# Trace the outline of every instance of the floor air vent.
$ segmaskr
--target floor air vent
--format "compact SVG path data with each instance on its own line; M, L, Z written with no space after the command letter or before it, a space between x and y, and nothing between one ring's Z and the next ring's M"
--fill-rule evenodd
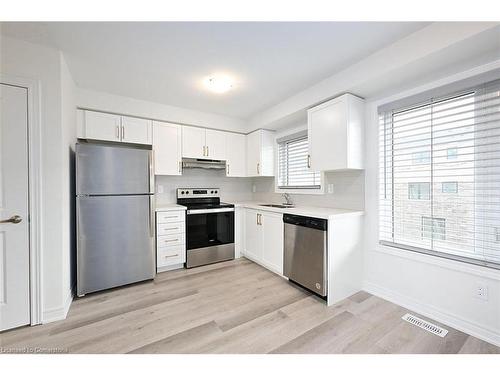
M414 325L441 337L445 337L448 332L448 331L436 325L410 314L406 314L401 318L404 320Z

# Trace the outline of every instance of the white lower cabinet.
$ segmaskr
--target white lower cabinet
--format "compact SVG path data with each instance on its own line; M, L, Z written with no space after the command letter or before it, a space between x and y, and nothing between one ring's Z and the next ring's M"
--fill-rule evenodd
M245 209L245 237L243 254L248 258L281 275L283 274L283 256L284 228L281 214L251 209Z
M183 267L186 260L185 220L185 210L171 210L163 212L156 212L156 243L157 265L157 272L161 272Z

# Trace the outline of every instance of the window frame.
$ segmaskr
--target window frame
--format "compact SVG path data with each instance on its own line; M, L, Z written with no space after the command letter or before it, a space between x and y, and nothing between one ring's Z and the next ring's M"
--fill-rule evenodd
M411 258L423 255L424 257L415 259L425 260L432 264L441 264L445 265L449 261L456 261L449 263L452 270L456 267L463 267L457 264L461 264L474 267L479 266L492 271L494 276L498 276L496 272L500 270L500 257L493 257L498 260L484 259L464 256L451 252L446 252L414 246L407 244L394 242L382 239L379 228L378 233L378 244L380 245L377 250L387 253ZM421 92L412 96L404 97L393 102L379 102L377 110L379 119L382 114L390 112L391 110L398 111L407 110L464 95L472 93L475 94L484 90L488 90L491 85L500 83L500 79L496 78L494 80L478 83L474 86L466 85L461 82L467 82L467 80L452 83L445 86L433 88L427 92ZM381 174L386 175L386 162L377 162L377 189L379 196L377 200L378 214L377 223L379 227L382 222L380 218L381 206L381 196L385 196L386 192L383 184L384 178L379 177ZM448 148L446 154L446 160L454 160L458 159L460 154L458 151L450 156ZM498 242L500 227L497 227L494 236ZM381 149L379 145L377 153L378 158L380 158ZM448 90L448 87L454 87L456 90ZM412 165L415 165L414 160L412 156ZM431 257L425 257L425 255L431 255ZM474 268L468 268L467 269L474 270ZM450 147L451 150L456 147ZM494 90L498 91L498 87Z
M281 142L278 142L278 137L275 141L275 168L276 174L274 178L275 192L282 194L286 193L291 194L323 195L325 194L325 172L320 172L320 188L306 187L283 187L279 185L279 146ZM304 131L287 134L288 142L299 139L304 138ZM307 130L305 133L305 137L308 138Z

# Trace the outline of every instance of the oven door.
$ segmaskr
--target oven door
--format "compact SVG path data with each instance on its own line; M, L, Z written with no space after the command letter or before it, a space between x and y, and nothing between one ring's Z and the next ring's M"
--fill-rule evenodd
M228 211L219 210L216 212L211 212L208 210L189 210L187 217L187 225L186 229L187 235L187 250L230 244L234 243L234 210Z

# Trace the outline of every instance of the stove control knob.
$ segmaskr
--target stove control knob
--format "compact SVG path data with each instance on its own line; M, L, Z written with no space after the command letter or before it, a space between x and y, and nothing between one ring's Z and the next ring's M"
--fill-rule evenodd
M186 194L189 194L189 191L186 191Z
M183 191L181 191L181 194L185 194L185 192Z

